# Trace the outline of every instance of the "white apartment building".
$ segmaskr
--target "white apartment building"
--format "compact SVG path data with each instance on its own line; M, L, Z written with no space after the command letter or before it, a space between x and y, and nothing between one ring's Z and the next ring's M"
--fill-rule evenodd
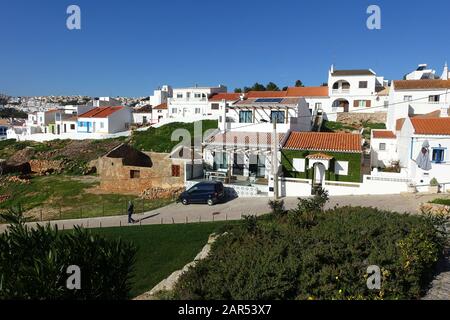
M220 93L227 93L227 87L222 85L216 87L200 87L196 86L187 88L179 88L173 89L173 97L168 99L167 103L168 109L168 117L173 118L183 118L207 116L208 112L209 106L209 99L213 94Z
M163 86L155 90L152 96L150 96L150 100L149 102L151 106L156 106L165 103L167 103L167 100L173 96L173 90L171 86L167 85L163 85Z
M386 89L388 84L383 77L378 77L372 69L354 70L335 70L333 65L329 70L328 81L330 102L331 104L331 110L333 113L340 112L349 112L366 113L387 112L387 105L385 96L377 94Z

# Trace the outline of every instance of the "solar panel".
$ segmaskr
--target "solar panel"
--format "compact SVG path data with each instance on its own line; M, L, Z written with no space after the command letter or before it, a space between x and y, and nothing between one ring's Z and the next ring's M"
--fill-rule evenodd
M283 99L281 98L265 98L263 99L256 99L255 102L258 103L281 103Z

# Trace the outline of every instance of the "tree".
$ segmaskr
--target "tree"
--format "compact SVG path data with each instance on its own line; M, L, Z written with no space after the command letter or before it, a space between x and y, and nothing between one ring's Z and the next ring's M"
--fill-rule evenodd
M266 87L266 90L269 91L280 91L279 87L274 83L273 82L269 82Z
M288 90L288 86L286 86L282 88L282 91L287 91Z
M301 80L296 80L295 85L295 87L304 87L304 86Z
M242 93L242 89L240 88L236 88L234 91L234 93Z
M266 87L263 85L257 82L256 82L251 89L253 91L266 91Z
M0 93L0 105L5 105L9 102L10 98L10 97L4 94Z

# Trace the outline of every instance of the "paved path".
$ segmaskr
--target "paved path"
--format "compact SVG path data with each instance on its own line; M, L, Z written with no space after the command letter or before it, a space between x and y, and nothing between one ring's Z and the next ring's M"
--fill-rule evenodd
M450 248L447 248L446 252L445 257L439 264L436 272L437 276L435 278L432 282L429 290L423 299L424 300L450 300Z
M225 220L238 220L244 215L260 215L269 212L268 202L269 198L265 197L257 197L253 198L238 198L223 204L220 204L210 207L206 205L192 205L184 206L181 204L174 204L148 212L133 216L139 222L131 226L138 225L199 222ZM436 197L436 195L414 195L407 194L403 195L365 196L348 196L332 197L327 205L328 209L337 205L342 206L348 205L355 206L375 207L392 211L417 213L419 205ZM75 226L82 226L86 228L90 228L128 226L127 217L124 215L118 216L51 221L51 225L57 225L59 229L71 229ZM296 207L298 202L297 198L284 198L287 210ZM0 233L6 229L6 225L0 225ZM48 222L41 223L29 223L30 227L38 224L47 224Z

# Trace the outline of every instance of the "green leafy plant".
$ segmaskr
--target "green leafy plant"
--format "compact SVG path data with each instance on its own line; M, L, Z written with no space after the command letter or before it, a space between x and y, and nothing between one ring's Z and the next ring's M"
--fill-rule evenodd
M435 187L439 186L439 183L437 179L436 178L432 178L430 181L430 186Z

